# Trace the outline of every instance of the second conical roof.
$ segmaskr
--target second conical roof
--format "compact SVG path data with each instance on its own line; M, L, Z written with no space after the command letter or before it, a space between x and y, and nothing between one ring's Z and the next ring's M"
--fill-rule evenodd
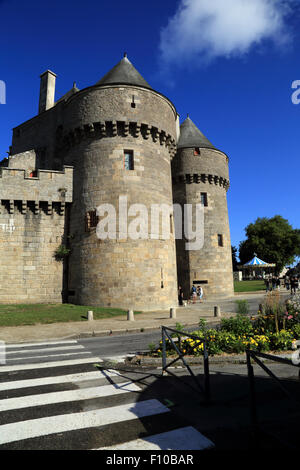
M215 149L211 142L206 138L189 117L181 124L180 129L180 136L177 144L177 148L208 148Z
M152 89L150 85L144 79L128 59L126 54L121 61L117 64L100 80L95 84L97 85L124 84L140 86L147 88Z

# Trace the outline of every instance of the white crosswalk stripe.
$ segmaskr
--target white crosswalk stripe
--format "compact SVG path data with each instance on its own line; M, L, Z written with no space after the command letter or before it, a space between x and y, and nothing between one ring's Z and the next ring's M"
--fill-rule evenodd
M77 346L71 346L51 347L50 352L55 351L74 350L72 351L81 349L80 350L84 349L84 346L80 345L75 345ZM43 349L24 349L22 348L21 350L22 354L30 352L32 353L33 352L37 353L38 352L43 352L43 353L47 351L49 352L49 349L41 348ZM15 350L17 351L7 351L6 354L8 356L18 355L20 354L20 350Z
M109 369L100 370L104 360L94 355L75 341L47 342L8 345L7 360L14 362L0 367L0 449L36 449L69 448L73 446L77 449L79 445L87 449L146 449L210 449L214 444L191 426L174 428L176 421L172 412L155 397L144 397L142 388L136 381L120 371ZM149 419L154 421L154 429L160 430L161 424L167 429L170 425L170 430L153 433L152 424L150 436L140 439L140 429L147 425ZM78 438L78 432L84 431L86 436L91 436L85 441ZM89 438L93 444L89 445ZM70 359L66 359L66 353ZM87 356L82 358L83 353Z
M65 360L54 362L37 363L21 364L9 366L6 366L0 367L0 372L6 372L19 371L31 369L40 369L52 367L72 365L81 364L85 364L95 362L103 362L101 361L103 360L98 357L90 357L85 359L71 360Z
M148 401L126 405L116 406L116 407L71 414L72 415L63 415L26 421L0 426L1 433L0 438L0 444L7 442L12 442L18 440L31 438L56 433L60 433L68 431L100 426L125 421L132 419L136 419L154 414L169 412L167 408L156 400L150 400Z
M190 426L163 433L154 435L143 439L139 439L113 446L100 448L95 450L188 450L199 450L213 448L213 443L194 428Z

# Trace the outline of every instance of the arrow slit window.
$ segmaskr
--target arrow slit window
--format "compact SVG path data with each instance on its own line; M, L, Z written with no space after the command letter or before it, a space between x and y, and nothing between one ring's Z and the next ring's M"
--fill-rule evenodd
M134 168L134 164L133 151L129 150L125 150L124 153L124 162L123 160L124 165L124 169L127 170L133 170Z
M218 234L218 246L222 247L224 246L223 243L223 236L222 234Z

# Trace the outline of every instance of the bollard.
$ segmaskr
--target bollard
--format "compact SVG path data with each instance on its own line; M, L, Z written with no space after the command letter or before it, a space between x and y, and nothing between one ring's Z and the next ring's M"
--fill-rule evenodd
M87 317L88 321L92 321L93 319L93 311L88 311L87 313Z
M215 306L214 309L214 317L221 317L221 313L220 308L219 306Z
M176 318L176 309L174 308L170 308L170 318Z
M130 321L135 321L134 317L134 313L133 310L128 310L127 313L127 320Z

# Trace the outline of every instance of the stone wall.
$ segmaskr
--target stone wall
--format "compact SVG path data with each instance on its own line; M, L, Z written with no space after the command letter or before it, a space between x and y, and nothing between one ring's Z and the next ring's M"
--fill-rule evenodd
M20 169L25 169L31 171L36 169L36 154L35 150L29 150L31 151L26 151L22 153L9 156L9 160L8 165L9 168Z
M0 200L38 201L46 201L50 203L55 202L71 202L73 198L73 167L64 167L64 171L43 170L38 170L35 177L30 176L31 170L8 168L0 168Z
M36 154L36 168L45 169L61 169L61 164L56 158L56 151L57 141L61 127L63 124L63 110L64 104L62 101L50 109L45 111L31 119L21 124L13 129L13 134L11 150L11 156L29 151L34 150Z
M65 167L63 172L39 170L36 177L29 177L29 170L9 168L0 168L0 303L36 303L61 302L63 285L63 263L56 260L54 256L56 250L61 244L66 242L65 223L67 205L72 202L73 192L73 168Z

